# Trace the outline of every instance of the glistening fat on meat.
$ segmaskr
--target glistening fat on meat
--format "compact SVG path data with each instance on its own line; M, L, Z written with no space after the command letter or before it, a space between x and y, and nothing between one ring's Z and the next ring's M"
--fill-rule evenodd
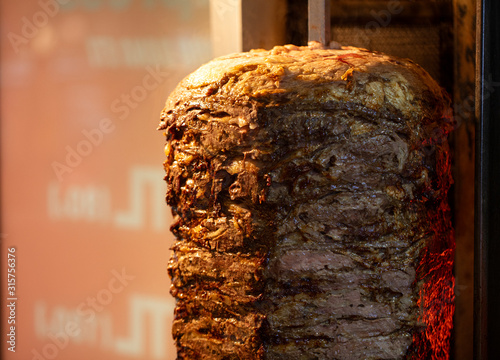
M351 47L328 49L312 41L306 48L289 45L225 56L209 62L182 81L167 100L159 128L165 131L167 200L176 218L171 228L177 239L169 265L173 294L177 299L173 332L179 359L447 359L452 325L454 280L452 274L454 243L447 197L451 181L447 136L453 127L447 95L422 68L410 61Z

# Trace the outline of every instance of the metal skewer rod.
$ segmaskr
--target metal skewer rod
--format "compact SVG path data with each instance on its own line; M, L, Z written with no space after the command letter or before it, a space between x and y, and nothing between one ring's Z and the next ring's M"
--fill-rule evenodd
M330 43L331 39L330 34L330 0L308 0L308 41L317 41L321 43L327 47Z

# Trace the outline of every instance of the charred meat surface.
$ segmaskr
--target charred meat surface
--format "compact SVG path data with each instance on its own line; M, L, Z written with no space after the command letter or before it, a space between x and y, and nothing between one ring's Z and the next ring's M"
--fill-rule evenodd
M426 72L413 62L355 48L328 49L312 42L306 48L289 45L221 57L205 65L183 80L170 96L161 117L160 129L165 133L167 200L176 219L170 230L177 236L168 270L172 281L171 293L177 298L173 331L179 359L447 359L453 312L453 274L454 243L447 198L451 180L447 136L453 126L447 97Z

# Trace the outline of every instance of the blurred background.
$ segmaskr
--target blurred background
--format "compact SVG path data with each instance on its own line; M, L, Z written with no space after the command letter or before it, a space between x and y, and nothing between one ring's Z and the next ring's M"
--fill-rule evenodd
M125 360L176 359L170 330L174 305L166 269L173 238L169 231L171 214L164 202L164 137L156 129L166 97L183 77L213 57L230 52L287 43L307 44L307 0L27 0L1 2L0 94L1 178L1 299L2 359L22 360L69 359ZM450 93L458 125L452 139L455 184L451 195L457 243L455 324L452 359L472 359L474 131L475 0L331 0L332 38L345 45L354 45L412 59L423 66Z
M211 57L208 0L31 0L1 2L1 122L2 288L2 359L175 359L170 332L174 300L169 294L169 285L166 269L172 237L169 231L170 212L164 202L165 185L163 181L164 137L156 129L166 97L179 80ZM15 249L15 293L11 297L7 291L7 259L10 247ZM11 325L15 325L15 352L9 351L8 335ZM9 323L9 298L15 298L15 323Z

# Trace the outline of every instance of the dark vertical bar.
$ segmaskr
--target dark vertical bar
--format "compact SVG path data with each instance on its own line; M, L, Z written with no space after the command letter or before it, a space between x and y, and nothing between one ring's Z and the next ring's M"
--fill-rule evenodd
M308 27L309 41L317 41L321 43L327 47L330 43L331 39L330 30L330 0L309 0L308 15L309 19L308 22L309 26Z
M475 359L488 360L497 359L500 352L500 244L500 91L500 21L500 2L496 0L478 0L477 52L476 111L478 123L476 154L476 222L475 257L475 299L474 310L475 316L474 345Z
M484 114L482 94L482 79L484 68L484 28L486 24L484 22L484 8L482 0L478 0L477 7L476 50L476 106L477 128L476 137L476 170L475 199L476 203L475 220L475 247L474 254L475 258L474 275L474 358L487 360L487 300L487 256L486 258L488 232L487 225L488 221L486 211L488 204L488 197L482 198L487 192L488 183L487 180L487 154L488 140L487 135L488 121L484 121Z

